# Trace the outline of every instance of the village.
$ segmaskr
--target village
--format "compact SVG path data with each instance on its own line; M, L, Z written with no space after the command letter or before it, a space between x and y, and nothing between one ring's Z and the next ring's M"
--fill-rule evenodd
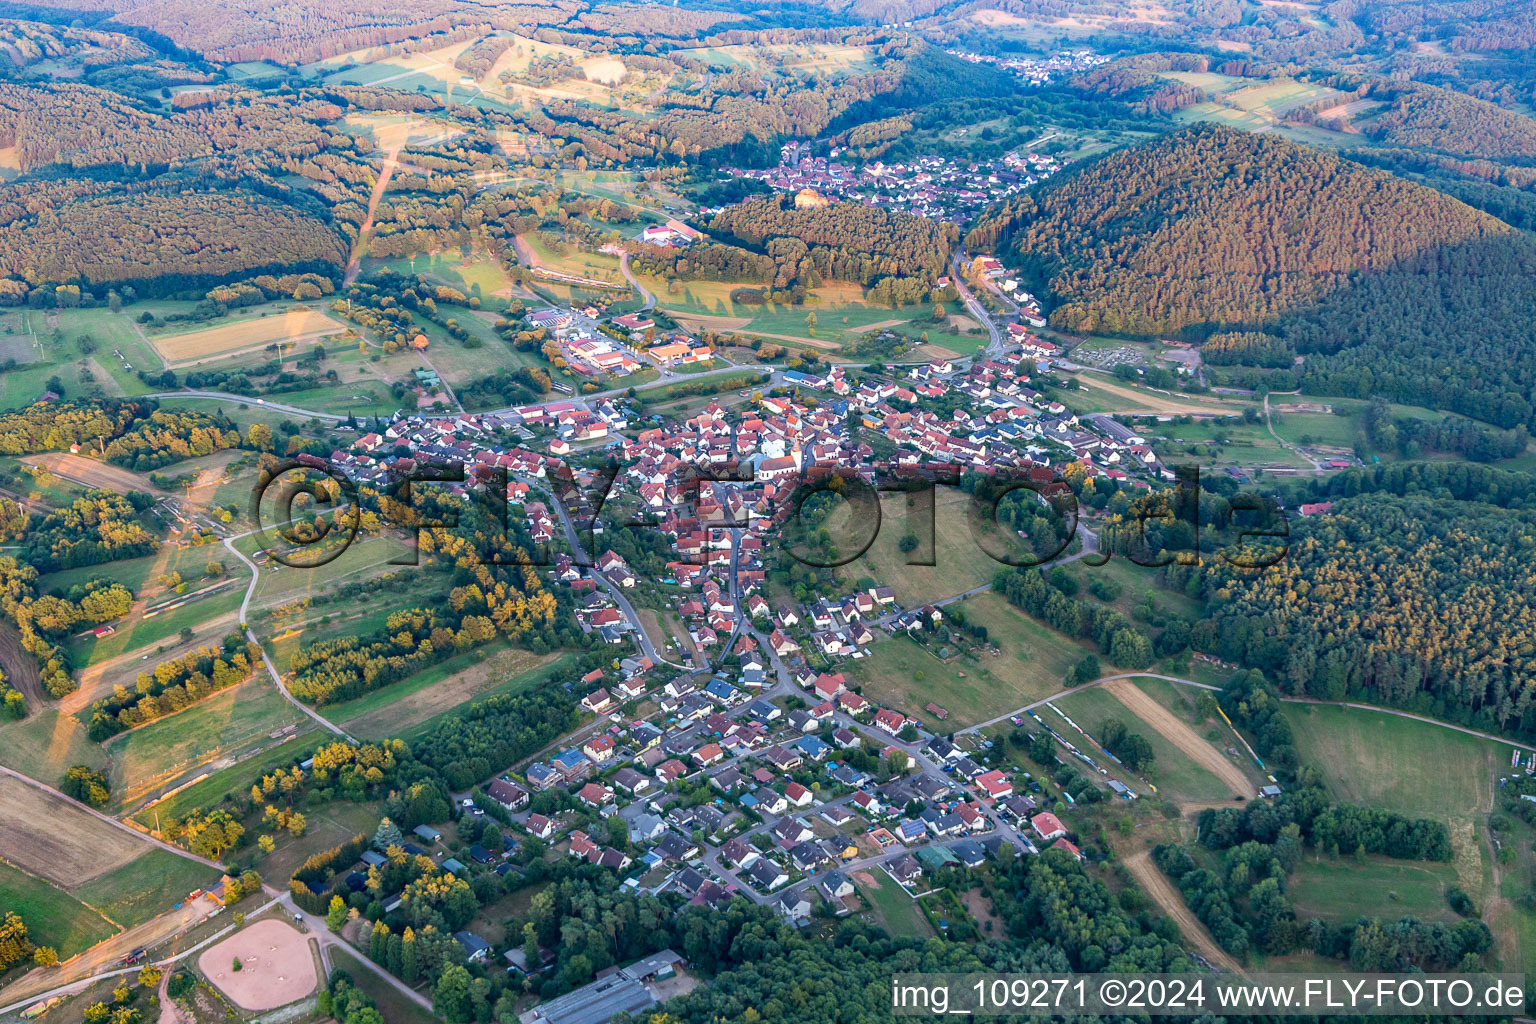
M1009 473L1053 487L1068 467L1113 486L1143 491L1172 476L1135 432L1110 417L1078 417L1046 392L1042 376L1060 352L1020 322L1036 308L1015 289L1018 312L996 357L929 361L877 373L836 365L820 370L779 370L744 405L708 399L691 415L641 418L620 393L567 398L486 413L376 420L328 463L358 481L387 482L430 462L464 466L466 489L505 481L507 505L537 545L549 545L544 570L575 594L580 627L614 648L612 664L567 683L590 720L560 745L457 796L460 837L495 819L518 837L500 851L472 841L465 855L448 856L440 831L423 825L406 850L437 855L444 870L461 875L515 870L509 857L529 839L612 871L638 893L680 892L688 904L721 905L738 895L772 908L797 926L859 909L855 877L874 876L921 901L935 873L1053 847L1080 857L1070 821L1071 794L1021 770L980 733L945 734L946 709L932 701L919 719L865 698L838 665L862 658L879 639L933 629L945 619L941 606L900 607L890 586L852 587L837 597L768 600L767 550L791 518L793 491L805 480L834 470L872 482L881 474ZM607 523L592 508L630 509L667 540L667 558L635 565L603 544ZM677 359L696 350L691 339L650 338L644 313L592 321L591 334L629 339L635 359L657 359L656 347L677 345ZM636 603L658 592L687 634L660 643L647 632ZM535 971L521 946L498 951L482 935L457 935L472 960L503 956L510 970ZM642 998L643 989L602 978L578 997L606 1010ZM564 333L586 313L557 309L532 312L529 320ZM600 494L599 462L611 456L620 467ZM1093 761L1049 727L1065 756ZM1139 794L1117 783L1111 797L1134 800ZM883 457L857 431L880 437Z
M952 49L945 51L959 59L972 63L987 63L1009 72L1030 86L1043 86L1064 77L1085 72L1109 62L1112 58L1086 49L1062 50L1045 57L1012 57L990 54L984 54L962 49Z
M1056 174L1063 164L1051 155L1031 152L1027 146L990 161L961 161L938 155L925 155L887 164L881 160L853 163L853 155L835 146L824 156L813 155L809 144L791 141L782 147L779 165L771 168L731 168L733 175L762 182L776 191L802 193L808 189L812 195L901 211L937 219L963 222L979 211Z

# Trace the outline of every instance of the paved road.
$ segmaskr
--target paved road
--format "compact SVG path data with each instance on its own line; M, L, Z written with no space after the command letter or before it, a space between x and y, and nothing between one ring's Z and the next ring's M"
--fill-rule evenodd
M988 310L984 307L971 291L964 281L959 254L957 254L952 264L951 277L958 293L970 314L988 329L990 339L986 352L988 358L1000 355L1004 346L1004 340L1002 332Z
M295 698L285 684L280 673L257 636L247 624L248 608L260 579L259 570L255 563L236 548L233 542L240 537L225 538L224 546L251 571L251 579L241 603L239 616L240 626L249 642L255 644L261 652L262 659L271 678L284 698L302 713L322 727L348 742L356 744L356 740L339 726L327 719L312 708Z
M585 570L612 598L634 633L641 652L658 665L665 663L681 669L686 667L665 661L653 645L635 609L619 588L594 568ZM572 519L563 501L551 492L553 506L559 519L568 544L579 561L592 563L596 560L587 552L581 543ZM535 480L522 480L533 488L539 486Z
M641 296L643 300L643 310L648 311L654 308L656 304L656 297L644 287L631 272L629 268L630 253L626 250L621 254L620 265L621 271L628 282Z
M101 980L129 975L136 975L146 966L167 967L220 940L236 929L234 924L230 924L197 944L166 958L102 972L78 979L0 1007L0 1015L20 1010L36 1002L48 1000L54 997L73 994ZM250 912L249 916L254 917L279 903L280 899L275 898Z
M301 911L293 904L291 894L285 892L272 898L267 903L245 913L251 919L274 907L281 906L295 922L306 926L317 943L323 962L329 964L329 947L343 948L364 968L377 976L414 1003L431 1012L432 1001L368 959L366 955L324 927L320 918ZM101 980L136 974L146 966L168 967L223 939L236 930L237 926L232 923L193 946L162 959L94 974L0 1007L0 1015L18 1011L36 1002L59 996L73 994ZM271 894L275 891L264 885L265 892ZM191 856L182 851L176 850L184 856ZM326 984L323 977L319 984Z
M188 390L153 393L141 397L160 399L187 398L200 398L260 407L280 412L336 423L344 421L346 417L251 397L216 391Z

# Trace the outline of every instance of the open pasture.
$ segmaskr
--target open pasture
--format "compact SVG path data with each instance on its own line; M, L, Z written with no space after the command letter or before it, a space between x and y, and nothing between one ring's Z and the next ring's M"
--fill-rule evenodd
M72 890L82 901L101 910L107 917L126 928L133 928L159 915L197 889L204 889L217 883L220 872L166 850L144 846L141 853L131 861Z
M0 909L17 912L27 924L30 939L37 945L52 946L65 959L115 933L116 929L99 913L45 880L0 861Z
M844 665L843 670L863 683L863 693L875 702L921 719L932 729L960 728L996 717L1058 692L1068 669L1089 652L1089 648L1026 615L993 593L982 593L945 608L963 612L967 622L987 627L989 641L1000 649L996 657L983 649L974 656L958 654L945 661L903 634L874 643L867 658ZM925 708L932 701L950 712L941 725Z
M1512 746L1390 714L1331 706L1285 705L1285 713L1292 726L1296 749L1302 763L1321 767L1330 793L1340 801L1383 808L1412 816L1453 816L1481 814L1491 808L1495 774L1507 770Z

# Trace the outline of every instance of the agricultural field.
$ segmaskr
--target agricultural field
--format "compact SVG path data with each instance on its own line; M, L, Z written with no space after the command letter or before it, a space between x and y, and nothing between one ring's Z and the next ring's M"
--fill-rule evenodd
M151 344L169 367L194 365L236 352L263 350L269 345L280 344L295 352L299 346L345 331L346 325L319 310L295 307L276 313L269 312L223 320L216 326L180 332L156 333Z
M65 959L114 934L118 931L102 914L45 880L0 861L0 908L20 914L28 926L29 937L36 945L53 947Z
M1181 121L1208 120L1243 129L1263 131L1276 127L1292 110L1339 94L1330 87L1283 78L1271 80L1257 80L1208 72L1164 71L1159 76L1201 89L1216 98L1179 111L1175 116Z
M386 150L396 150L408 146L429 146L446 141L463 132L461 128L444 120L404 114L374 113L369 114L353 112L340 120L340 127L352 135L369 139L377 147Z
M479 80L471 79L453 64L457 57L480 39L471 39L427 52L404 55L379 54L365 49L305 66L301 70L330 84L361 84L440 96L449 101L488 109L513 110L526 105L539 106L551 100L576 100L637 111L649 109L648 94L664 82L655 75L632 75L619 58L507 33L495 33L510 36L513 43ZM529 81L530 65L535 58L568 58L583 75L542 82Z
M90 489L96 488L117 491L138 490L156 494L159 490L143 476L132 471L103 461L63 452L27 456L19 460L24 464L45 470L50 474Z
M983 650L973 657L959 653L945 662L903 634L872 644L867 657L841 666L851 679L860 681L862 693L876 703L921 719L931 729L961 728L1005 714L1060 691L1065 673L1091 650L1031 618L991 593L970 597L959 605L968 621L987 626L989 640L1001 649L996 657ZM924 708L933 701L950 713L942 725Z
M145 853L145 844L129 833L105 823L73 803L37 789L9 775L0 775L0 858L61 886L76 886L130 862Z

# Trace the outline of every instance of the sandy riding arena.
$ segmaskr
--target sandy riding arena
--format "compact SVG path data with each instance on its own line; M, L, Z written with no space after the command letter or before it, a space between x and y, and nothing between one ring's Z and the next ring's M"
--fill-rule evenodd
M316 988L317 974L307 938L285 921L268 918L245 928L202 953L198 961L198 968L225 996L242 1009L254 1011L268 1010L291 1003L308 995ZM241 971L233 971L232 964L237 957L243 965Z

